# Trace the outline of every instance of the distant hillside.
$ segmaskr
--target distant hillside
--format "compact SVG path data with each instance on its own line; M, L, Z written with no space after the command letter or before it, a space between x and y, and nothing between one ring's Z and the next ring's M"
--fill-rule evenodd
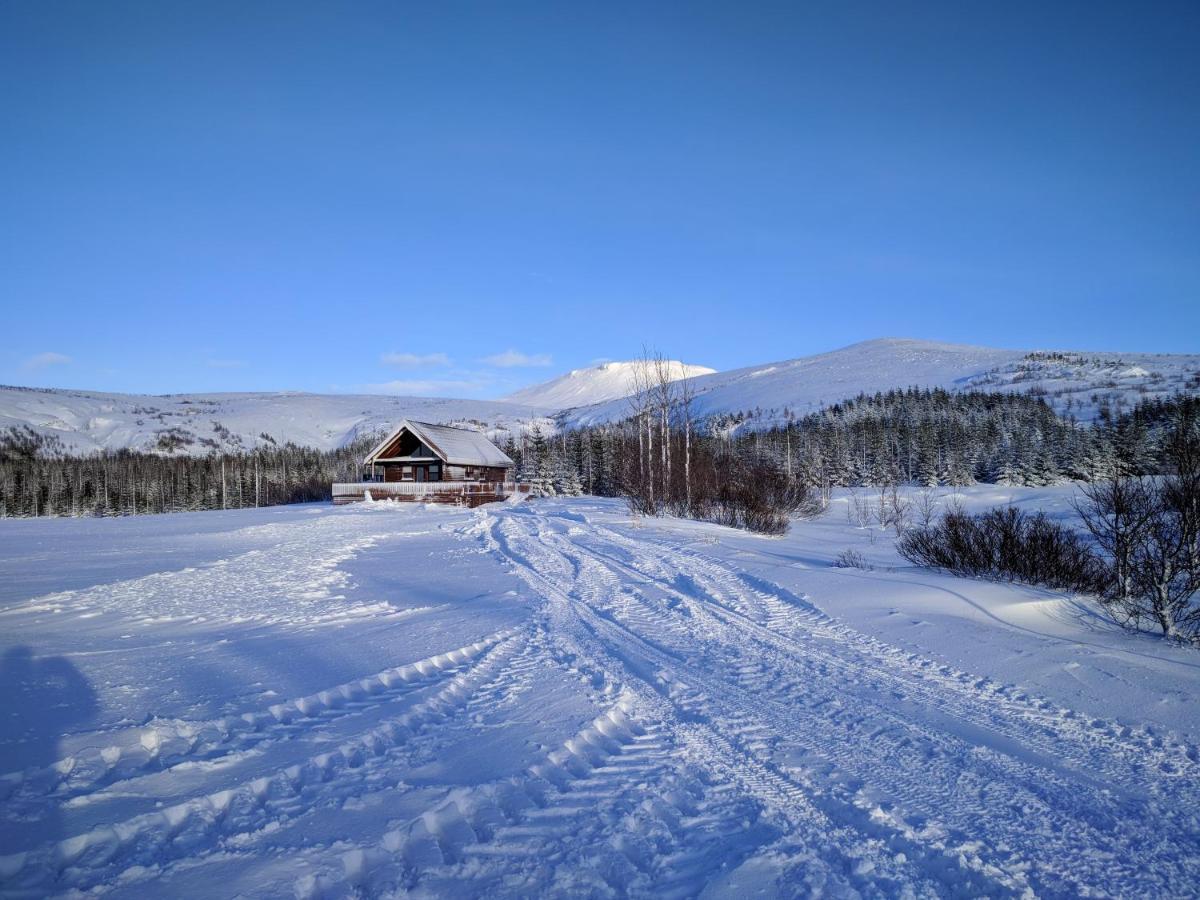
M545 408L562 409L588 405L627 397L634 392L635 373L638 362L610 362L587 368L574 370L549 381L520 390L506 397L507 401ZM714 369L670 360L670 372L673 380L715 373Z
M28 427L64 451L80 452L124 448L171 454L203 455L214 450L237 451L290 442L323 450L342 446L360 436L377 434L406 417L437 423L470 425L502 441L537 424L545 430L621 420L627 416L633 364L626 361L577 370L499 401L293 393L239 393L140 395L0 386L0 434L10 427ZM951 390L1030 391L1042 396L1060 413L1088 422L1107 409L1115 414L1142 400L1185 391L1200 394L1200 355L1005 350L904 339L866 341L829 353L723 372L673 362L680 374L694 373L694 414L719 428L748 430L769 427L859 394L913 386L943 387Z
M691 381L697 393L693 408L696 416L746 428L761 428L784 422L790 414L798 417L863 392L872 393L898 387L940 387L953 390L1032 391L1043 396L1060 413L1085 421L1094 420L1105 407L1116 413L1140 400L1182 391L1200 392L1200 354L1165 354L1007 350L906 339L878 339L817 355L697 377ZM559 415L560 425L567 427L617 421L627 416L628 405L623 399L571 410Z
M517 433L537 422L550 429L549 410L505 402L368 395L324 395L286 392L144 395L7 387L0 387L0 433L13 426L26 426L57 443L63 450L77 452L125 448L156 452L203 454L219 449L233 452L289 442L320 449L334 449L362 436L384 431L406 417L436 423L468 425L484 429L503 441L506 431Z

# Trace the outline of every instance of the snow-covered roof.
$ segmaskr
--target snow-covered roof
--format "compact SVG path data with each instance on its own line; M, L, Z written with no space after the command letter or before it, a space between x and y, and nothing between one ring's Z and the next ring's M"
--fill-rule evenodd
M512 467L514 462L483 434L475 430L443 425L437 425L405 419L367 455L364 464L369 465L406 429L411 432L447 464L458 465L500 467Z

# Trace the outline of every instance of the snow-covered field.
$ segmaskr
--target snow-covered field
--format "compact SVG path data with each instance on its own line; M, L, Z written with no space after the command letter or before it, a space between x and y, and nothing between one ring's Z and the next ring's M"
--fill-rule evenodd
M105 520L36 520L0 522L0 716L0 892L19 897L91 892L107 896L807 896L1194 896L1200 883L1200 654L1116 630L1084 602L1039 590L959 579L907 568L886 533L850 525L844 494L822 518L770 539L680 520L632 520L619 502L580 498L466 510L399 505L312 506ZM962 497L972 507L1010 500L1068 514L1070 489L976 489ZM828 563L844 548L860 550L874 569L832 569Z

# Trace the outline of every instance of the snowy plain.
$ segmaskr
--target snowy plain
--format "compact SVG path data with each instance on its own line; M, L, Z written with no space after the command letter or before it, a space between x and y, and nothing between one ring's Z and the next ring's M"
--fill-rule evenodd
M0 650L3 654L0 767L0 894L137 897L554 896L1191 896L1200 884L1200 654L1116 629L1082 598L919 571L896 556L892 533L853 524L853 497L841 492L824 515L774 539L678 519L633 519L619 501L579 498L458 509L385 504L317 505L118 519L0 522ZM970 508L1009 502L1070 517L1071 488L978 488L955 495ZM858 550L872 569L832 568L843 549Z

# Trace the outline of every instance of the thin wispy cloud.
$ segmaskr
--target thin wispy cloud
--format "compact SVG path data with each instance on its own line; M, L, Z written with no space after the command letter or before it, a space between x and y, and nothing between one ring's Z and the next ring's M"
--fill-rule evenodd
M424 354L419 354L403 352L382 353L381 362L386 365L402 368L418 368L449 365L451 361L447 354L439 352Z
M531 367L547 367L553 364L552 355L543 353L535 354L527 354L513 349L509 349L501 353L486 357L481 360L484 364L502 368Z
M60 353L50 351L37 354L25 360L22 366L25 370L33 371L42 369L50 366L70 364L73 360L70 356Z
M246 361L234 359L207 359L206 364L209 368L222 369L236 369L245 368L248 364Z
M491 386L491 380L482 378L471 380L439 379L401 379L380 383L364 385L365 390L369 393L396 395L420 396L459 397L479 392Z

